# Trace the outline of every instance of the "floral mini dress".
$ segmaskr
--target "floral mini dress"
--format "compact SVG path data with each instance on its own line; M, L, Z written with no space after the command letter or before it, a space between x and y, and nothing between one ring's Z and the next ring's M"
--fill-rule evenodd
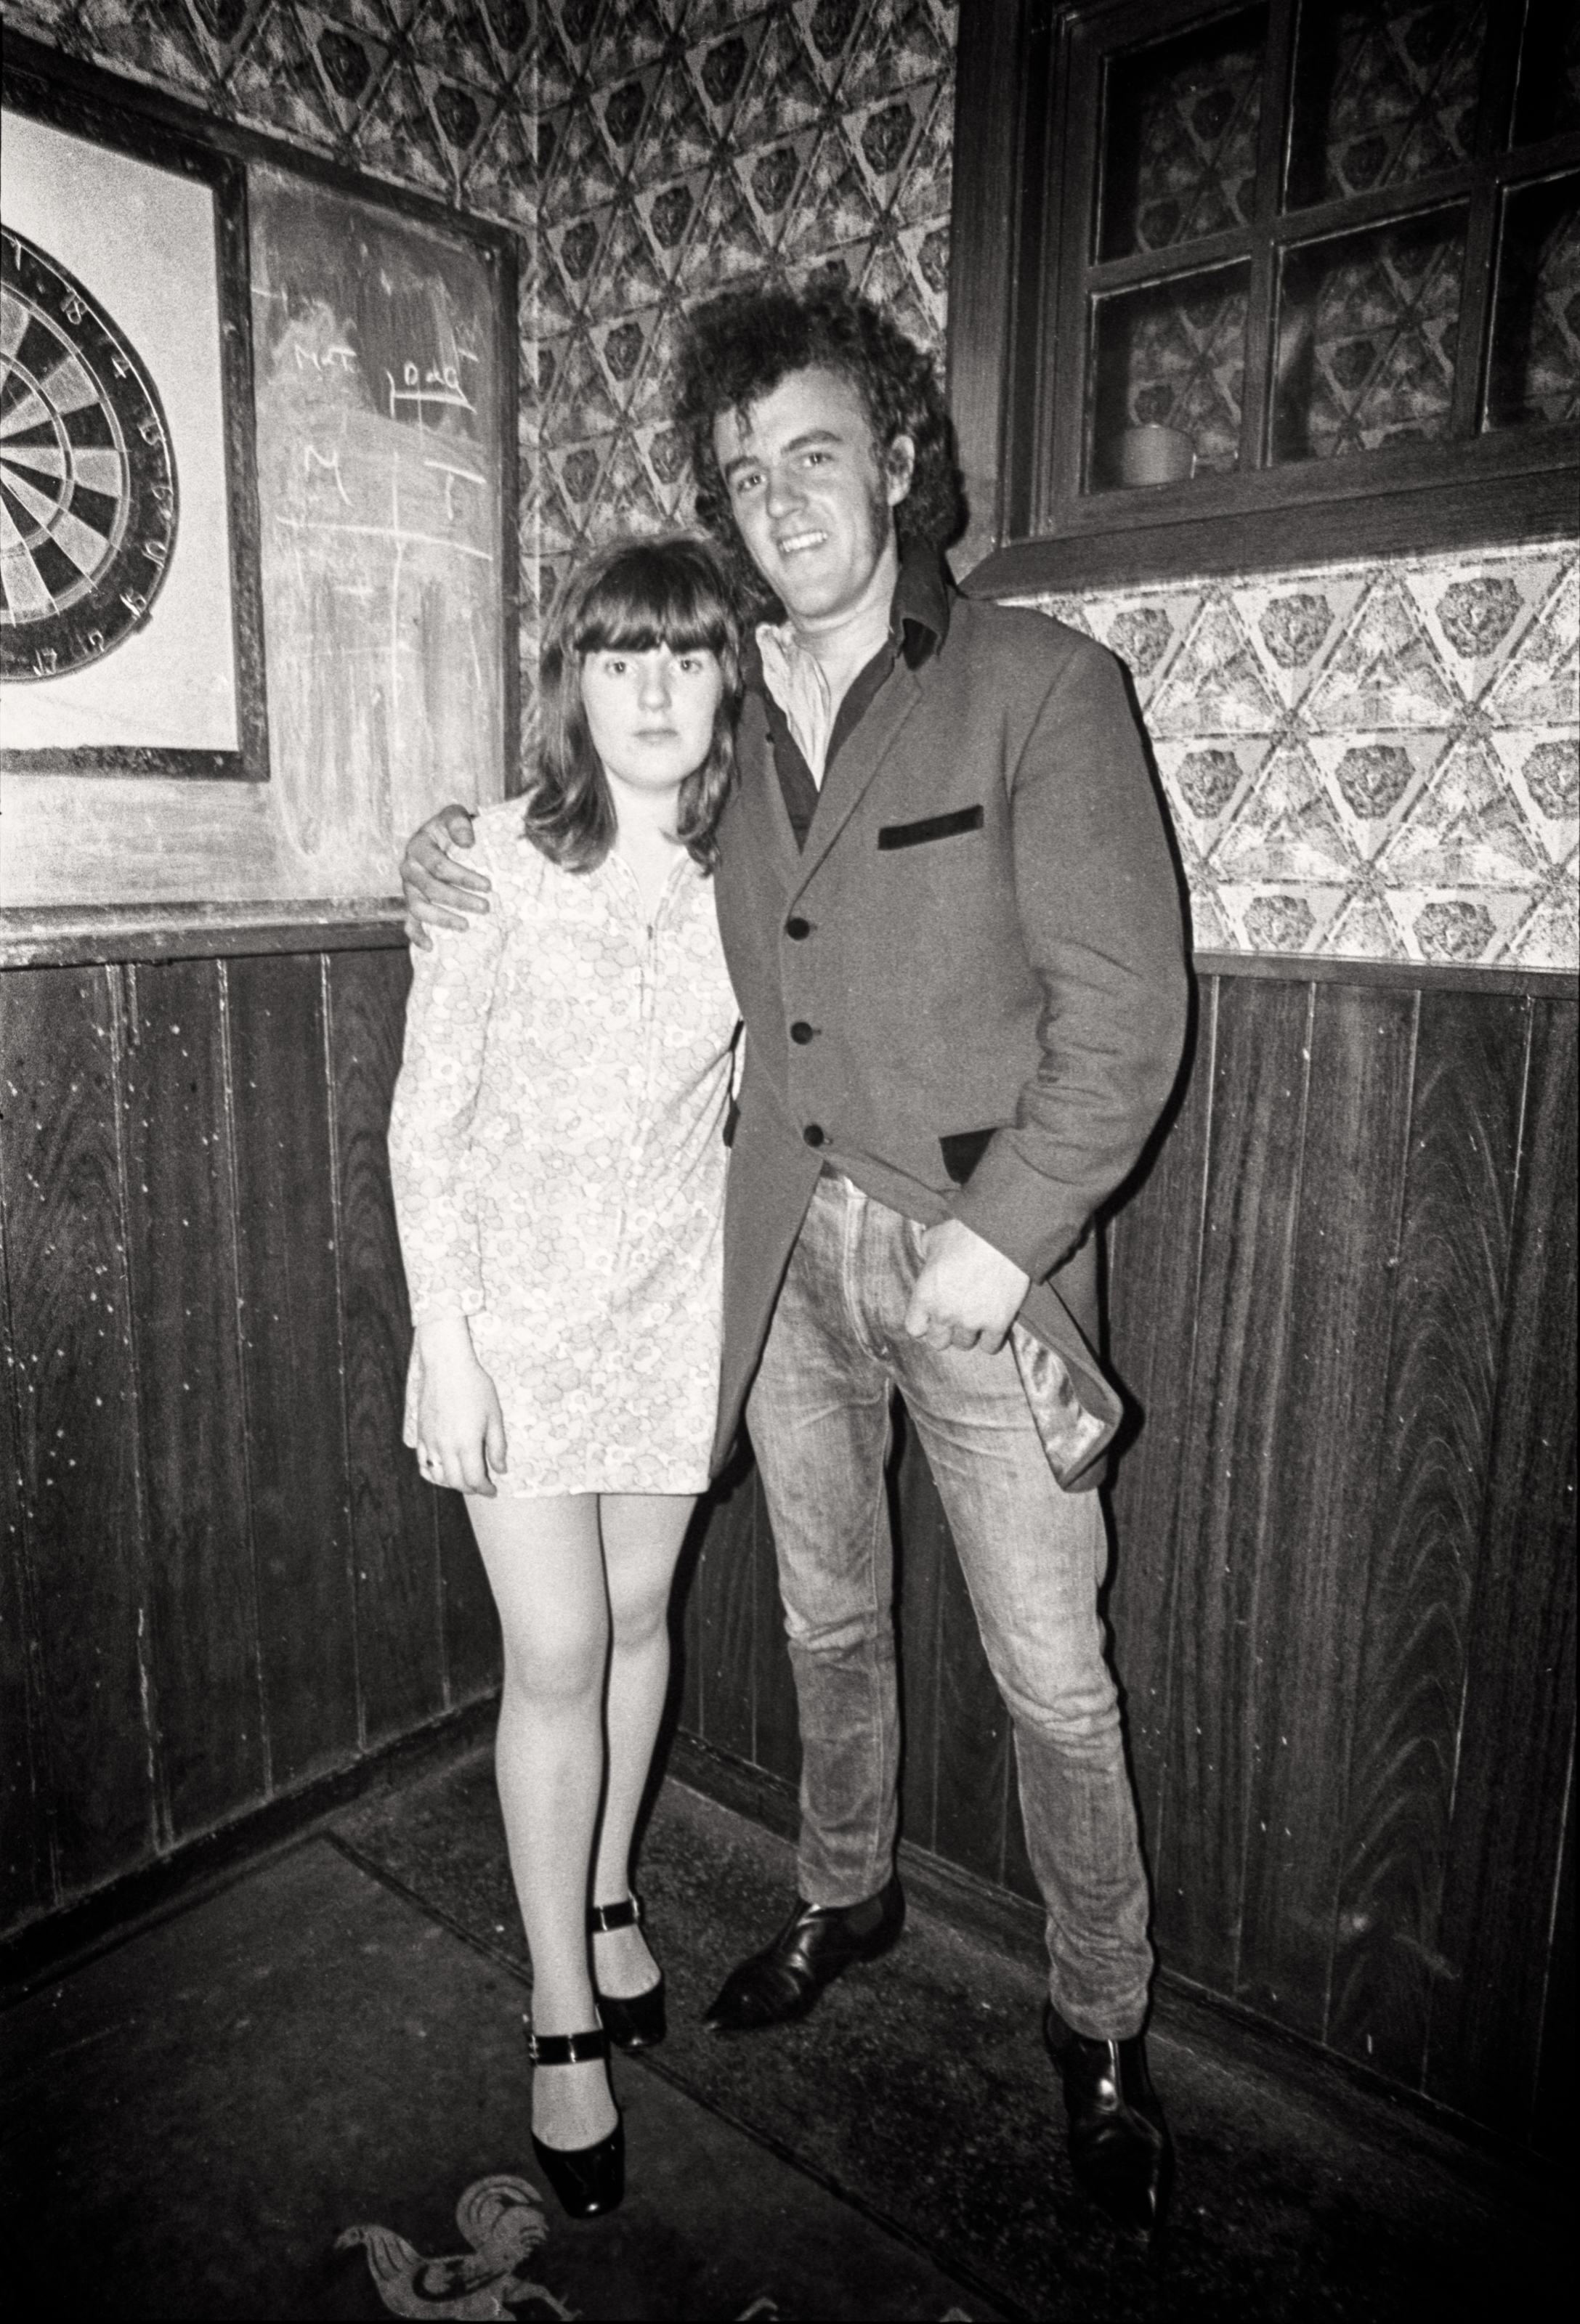
M722 1323L722 1214L735 1005L719 942L712 881L681 850L650 925L633 872L615 853L588 873L562 871L525 838L519 800L481 812L468 863L492 882L489 912L413 951L413 980L390 1132L391 1172L414 1325L447 1311L467 1314L475 1350L500 1395L508 1445L501 1494L695 1493L706 1488L715 1423ZM405 1438L414 1444L419 1377L415 1352L408 1388Z

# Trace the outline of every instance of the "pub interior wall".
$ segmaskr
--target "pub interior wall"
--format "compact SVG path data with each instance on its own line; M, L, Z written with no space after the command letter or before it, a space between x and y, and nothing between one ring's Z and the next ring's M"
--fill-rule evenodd
M333 0L313 10L274 0L3 0L5 22L228 117L509 226L522 242L521 403L523 706L530 722L537 637L563 576L587 545L622 527L655 530L687 518L688 477L664 411L663 378L681 312L701 296L772 268L795 280L836 263L942 360L947 325L955 8L938 0ZM1113 646L1133 669L1189 879L1198 948L1558 968L1575 963L1580 567L1571 547L1508 545L1462 554L1083 595L1049 606Z

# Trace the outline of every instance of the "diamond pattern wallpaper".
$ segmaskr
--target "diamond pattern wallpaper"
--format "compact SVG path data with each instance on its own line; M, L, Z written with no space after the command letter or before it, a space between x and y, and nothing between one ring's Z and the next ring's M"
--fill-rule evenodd
M652 530L686 519L688 478L665 410L665 372L684 309L724 284L771 272L793 281L836 263L940 357L945 341L955 14L947 0L0 0L4 23L238 121L511 227L522 239L522 654L527 701L541 620L584 545L622 527ZM1580 586L1575 557L1543 549L1105 594L1049 606L1113 646L1134 670L1190 878L1201 948L1561 966L1575 961L1577 649Z

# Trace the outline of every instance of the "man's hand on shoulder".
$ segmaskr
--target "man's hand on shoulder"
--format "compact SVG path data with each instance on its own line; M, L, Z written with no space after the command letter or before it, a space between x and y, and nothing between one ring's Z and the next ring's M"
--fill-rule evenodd
M1030 1277L1012 1261L957 1219L949 1219L927 1230L924 1239L924 1262L903 1320L907 1334L938 1349L979 1347L990 1354L1001 1349L1030 1286Z
M451 803L429 818L409 840L400 867L406 912L404 925L409 940L424 950L431 945L425 928L430 926L465 929L467 916L488 912L490 882L483 874L467 870L451 858L450 846L470 848L475 844L472 812L461 806Z

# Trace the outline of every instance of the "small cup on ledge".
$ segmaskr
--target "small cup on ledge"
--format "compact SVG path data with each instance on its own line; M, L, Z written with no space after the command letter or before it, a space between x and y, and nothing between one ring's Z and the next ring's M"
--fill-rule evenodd
M1189 479L1195 474L1196 452L1191 438L1178 429L1155 423L1126 428L1118 438L1118 471L1121 484L1125 487L1150 486Z

